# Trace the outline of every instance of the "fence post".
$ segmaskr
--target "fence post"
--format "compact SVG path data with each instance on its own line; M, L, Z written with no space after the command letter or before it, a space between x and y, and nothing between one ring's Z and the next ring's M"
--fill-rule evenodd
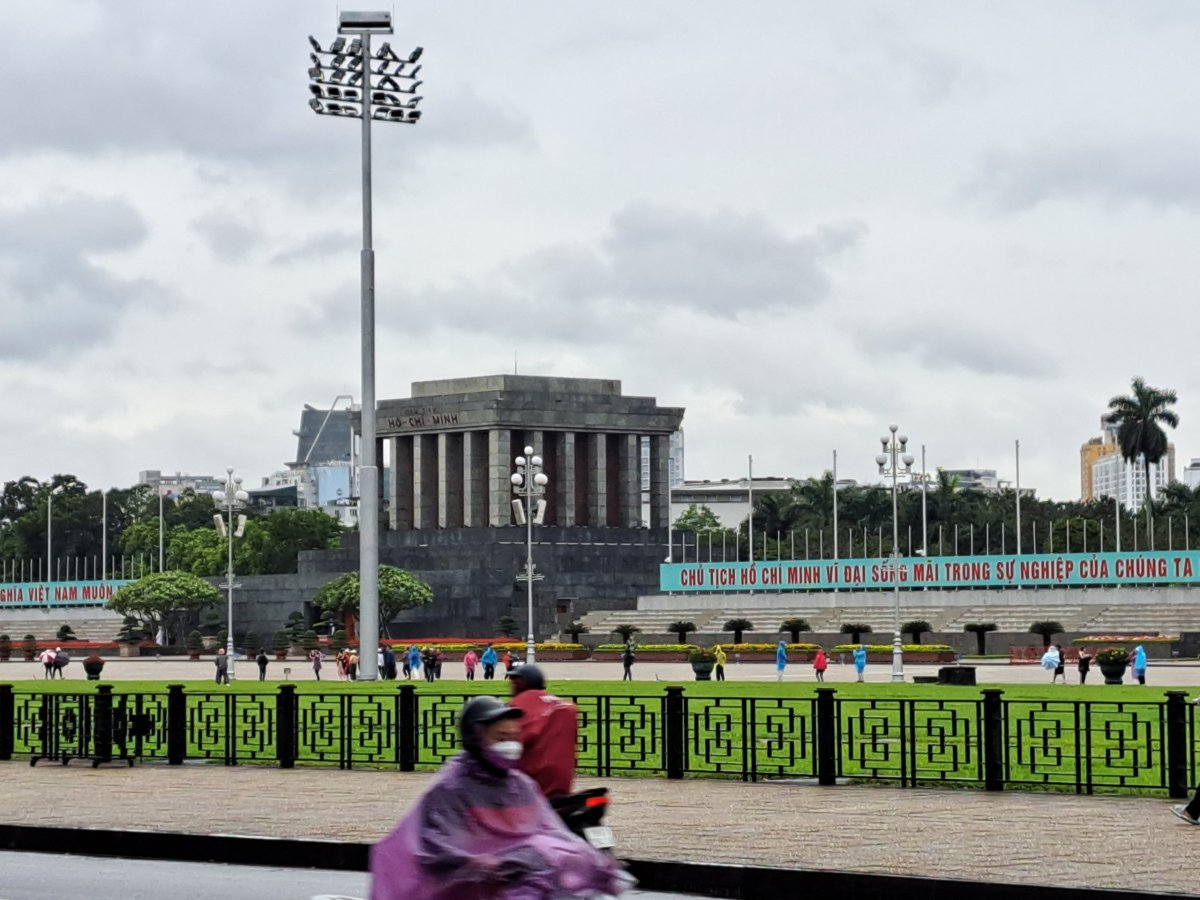
M835 688L818 688L816 692L816 760L818 784L828 786L836 784L838 765L837 745Z
M168 764L173 765L182 765L186 755L187 737L186 699L184 693L184 686L180 684L168 685L167 716L167 744Z
M1004 764L1004 710L1002 698L1003 691L998 689L985 689L983 693L983 755L985 790L990 791L1003 791L1005 779Z
M281 768L293 768L296 760L296 741L298 724L295 685L286 684L280 686L276 701L276 738L277 760Z
M1167 785L1170 798L1187 798L1189 789L1188 772L1186 692L1168 691L1166 706L1166 751Z
M112 762L113 729L113 698L111 685L103 684L98 686L93 707L93 742L92 757L94 761ZM86 754L88 748L80 747L81 755Z
M11 684L0 684L0 760L11 760L14 750L15 720L15 710L13 688Z
M686 741L685 703L682 686L670 686L665 689L663 732L664 736L664 761L667 779L680 779L684 778Z
M415 770L417 754L417 706L415 686L410 684L401 684L399 688L398 721L397 737L399 770L403 772L411 772Z

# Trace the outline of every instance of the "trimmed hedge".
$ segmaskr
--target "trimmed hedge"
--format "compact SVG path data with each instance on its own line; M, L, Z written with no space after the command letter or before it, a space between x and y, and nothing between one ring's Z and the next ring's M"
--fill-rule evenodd
M950 652L953 648L945 644L901 644L904 653L928 652L926 653ZM877 653L890 652L894 649L892 644L867 644L866 648L868 653ZM849 653L857 649L859 645L853 644L841 644L834 647L830 652L841 653Z

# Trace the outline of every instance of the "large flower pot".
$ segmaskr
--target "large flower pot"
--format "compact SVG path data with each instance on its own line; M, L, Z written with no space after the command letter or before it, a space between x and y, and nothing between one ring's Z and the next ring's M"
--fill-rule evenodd
M1126 663L1102 663L1098 663L1105 680L1105 684L1110 684L1119 685L1123 684L1123 678L1126 668Z
M103 660L95 662L83 662L83 667L86 674L87 680L99 680L105 664Z
M714 660L692 660L691 665L697 681L704 681L711 680L711 675L714 665Z

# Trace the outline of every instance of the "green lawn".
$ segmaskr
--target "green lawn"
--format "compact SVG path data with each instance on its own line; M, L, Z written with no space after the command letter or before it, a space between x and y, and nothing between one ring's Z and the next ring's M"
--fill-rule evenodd
M1003 685L1008 781L1013 785L1072 791L1082 779L1099 789L1161 794L1165 782L1163 708L1167 686ZM837 683L839 775L856 779L979 786L982 780L980 687L878 683ZM815 683L684 682L686 770L690 775L742 778L815 776ZM298 698L300 765L396 766L399 754L399 682L356 683L293 681ZM662 699L670 682L563 681L551 686L578 703L581 720L579 767L584 774L662 774L665 768ZM239 761L272 763L276 758L275 696L281 683L254 680L225 687L202 681L186 682L188 757L222 760L235 748ZM455 716L465 693L506 693L507 682L415 681L417 760L421 767L433 767L458 750ZM25 680L13 683L17 709L17 753L28 754L37 750L36 722L41 721L42 693L62 694L61 710L78 709L79 701L68 695L93 692L99 682ZM111 684L129 715L145 715L154 725L136 747L139 756L165 757L166 681L119 681ZM1196 741L1195 705L1187 704L1188 741Z

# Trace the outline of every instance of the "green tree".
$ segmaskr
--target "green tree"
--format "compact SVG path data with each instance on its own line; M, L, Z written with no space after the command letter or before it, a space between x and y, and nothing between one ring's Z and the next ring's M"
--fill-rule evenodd
M964 625L964 632L974 633L976 635L978 656L982 656L986 654L986 637L987 633L998 630L996 623L968 623Z
M864 623L844 623L840 629L840 633L851 635L851 643L856 644L861 643L861 635L872 632L871 626Z
M696 534L703 534L721 531L723 527L715 513L706 505L702 504L691 503L685 511L678 517L673 526L676 531L684 531Z
M299 553L304 551L334 549L339 547L343 528L337 519L318 509L277 509L266 516L248 521L245 534L237 546L238 570L250 574L280 574L296 572Z
M515 637L518 631L518 625L514 617L507 616L501 616L497 622L497 628L503 637L511 638Z
M792 643L798 643L800 632L811 632L812 629L806 618L796 617L784 619L780 626L780 631L789 633Z
M675 621L668 626L667 631L678 636L678 643L684 644L688 641L686 635L697 630L695 623L688 621Z
M1037 634L1043 637L1044 647L1050 647L1052 636L1063 632L1063 626L1059 622L1051 620L1036 621L1029 627L1029 632L1033 634Z
M616 634L621 637L623 643L629 644L634 634L638 633L642 630L638 626L629 624L619 624L612 629L612 633Z
M429 585L405 570L390 565L380 565L378 577L379 618L381 633L387 635L387 625L403 610L417 607L432 602L433 593ZM359 573L355 571L340 576L322 587L314 598L314 603L319 609L359 614Z
M187 619L194 618L196 613L209 607L220 599L220 593L215 587L197 576L182 572L163 572L149 574L119 589L107 603L107 607L122 615L137 618L147 633L156 634L160 626L166 629L169 634L183 634Z
M563 629L564 633L570 636L572 643L578 643L580 634L588 633L590 629L580 621L575 621Z
M733 632L734 636L734 644L742 644L743 632L753 630L754 626L750 620L743 618L735 618L728 621L723 625L722 631Z
M919 645L923 634L930 633L933 629L929 622L924 620L914 620L903 624L901 628L901 632L911 634L913 643Z
M1169 444L1164 425L1173 429L1178 426L1179 416L1168 408L1178 401L1176 390L1158 389L1148 386L1143 378L1135 377L1132 382L1132 394L1113 397L1109 402L1109 420L1117 429L1117 441L1123 458L1130 463L1141 461L1144 468L1147 501L1151 501L1153 496L1150 468L1168 454ZM1152 534L1152 502L1146 502L1147 535Z

